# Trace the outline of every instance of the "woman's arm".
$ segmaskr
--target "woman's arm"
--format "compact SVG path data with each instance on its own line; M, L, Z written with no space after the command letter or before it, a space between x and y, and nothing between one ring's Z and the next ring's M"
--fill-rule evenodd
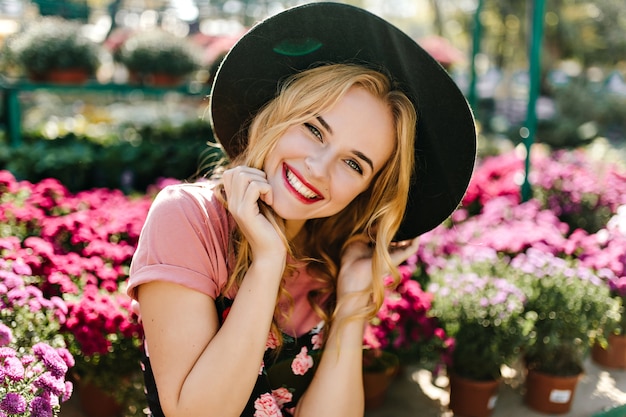
M363 339L365 319L357 315L369 304L372 278L371 250L364 242L355 242L348 247L343 257L337 285L337 307L334 317L334 324L331 328L318 369L309 387L297 406L296 417L324 416L329 417L362 417L364 413L364 403L362 365ZM391 254L392 262L397 266L417 251L417 238L409 246L395 250Z
M220 328L214 300L205 294L174 284L155 281L139 286L138 296L148 349L162 408L167 417L227 416L239 416L244 408L252 391L260 370L286 260L286 247L275 229L259 210L258 201L272 202L272 191L262 171L246 167L236 167L224 172L223 179L229 211L250 245L252 261L242 281L227 318ZM167 235L158 238L168 239Z
M162 408L167 417L226 416L239 416L247 402L258 376L274 310L278 287L285 260L266 259L252 264L240 288L226 320L220 329L214 300L201 293L176 284L157 281L140 285L138 295L148 349Z

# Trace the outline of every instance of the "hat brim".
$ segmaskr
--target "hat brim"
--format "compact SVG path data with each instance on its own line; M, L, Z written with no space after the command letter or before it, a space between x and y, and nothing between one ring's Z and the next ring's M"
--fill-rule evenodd
M473 115L463 94L442 66L406 34L384 20L360 8L338 3L312 3L286 10L257 24L232 47L221 64L212 87L210 113L214 134L231 158L241 153L245 147L246 135L238 135L259 109L275 96L279 81L290 75L322 63L355 63L384 70L415 105L417 115L415 156L416 168L404 218L394 240L399 241L411 239L432 229L445 221L457 207L465 193L474 167L476 148L476 133Z

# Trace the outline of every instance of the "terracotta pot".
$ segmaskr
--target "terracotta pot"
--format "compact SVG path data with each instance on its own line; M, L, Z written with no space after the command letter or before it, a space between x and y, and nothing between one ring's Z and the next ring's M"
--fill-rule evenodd
M564 414L570 412L580 375L568 376L556 376L543 373L533 370L529 370L526 377L526 384L525 402L531 408L537 411L548 414Z
M596 343L592 350L592 359L598 364L609 368L620 369L626 369L626 335L617 335L611 334L608 338L608 345L606 350Z
M478 381L465 378L452 374L450 377L450 401L449 408L453 411L455 416L474 417L490 417L496 405L500 381L499 380L485 381Z
M85 70L81 69L66 69L64 70L51 70L48 77L48 81L63 84L80 84L84 83L89 79L89 75Z
M184 78L180 76L163 73L138 73L133 71L129 73L129 81L133 84L144 84L149 86L158 87L173 87L181 85L183 82Z
M79 400L82 411L89 417L114 417L121 416L123 410L123 406L117 402L111 393L106 392L99 387L95 385L90 381L86 381L80 380L77 384Z
M399 364L397 360L383 371L364 371L363 375L363 379L365 403L365 409L368 410L379 408L384 404L389 387L397 375L399 368Z
M71 67L67 69L52 69L43 74L31 74L30 76L31 80L38 82L47 82L59 84L83 84L89 79L89 75L86 70L78 68L72 69Z
M170 87L180 85L184 78L180 76L161 73L150 74L149 80L149 84L156 86Z

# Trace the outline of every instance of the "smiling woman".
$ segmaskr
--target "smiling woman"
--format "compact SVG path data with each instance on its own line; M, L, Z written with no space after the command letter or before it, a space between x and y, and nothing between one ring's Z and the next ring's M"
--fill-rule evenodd
M345 386L362 387L363 324L381 307L384 291L383 277L389 274L399 282L397 266L416 251L417 236L441 223L457 206L469 181L475 154L475 134L472 115L461 93L445 71L411 39L385 21L358 8L337 3L313 3L285 11L255 26L231 49L219 68L212 89L210 114L214 131L230 160L207 181L167 187L158 195L149 212L131 268L128 292L138 302L145 332L145 375L151 414L172 417L212 413L222 416L363 416L363 390L345 390Z

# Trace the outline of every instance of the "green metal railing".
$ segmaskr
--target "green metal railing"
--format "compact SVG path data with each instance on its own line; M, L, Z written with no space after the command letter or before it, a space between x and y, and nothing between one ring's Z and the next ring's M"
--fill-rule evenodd
M529 56L529 77L530 81L525 124L520 132L526 151L524 180L520 190L522 201L526 201L532 197L532 187L529 178L531 163L530 159L531 153L531 147L534 142L537 124L536 105L538 96L541 73L541 52L543 33L545 6L545 0L534 0L531 5L532 11ZM474 17L473 40L470 74L470 84L468 94L468 101L473 108L477 109L477 96L476 92L477 76L475 66L476 57L480 50L480 44L482 28L480 17L483 6L483 0L478 0L477 6Z

